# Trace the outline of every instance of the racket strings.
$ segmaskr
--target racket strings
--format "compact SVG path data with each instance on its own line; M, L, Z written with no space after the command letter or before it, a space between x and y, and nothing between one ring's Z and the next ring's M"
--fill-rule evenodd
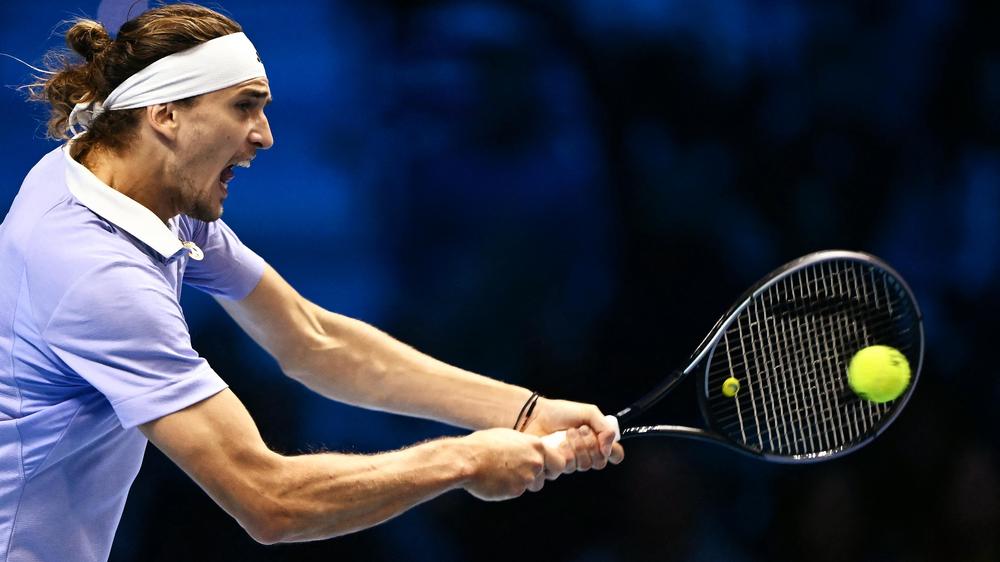
M814 390L806 393L807 386L798 383L799 394L813 399L811 411L806 412L807 423L790 424L793 436L797 433L804 438L793 440L791 448L779 441L770 445L777 450L798 453L802 452L798 446L807 437L819 436L824 449L835 448L837 444L853 440L860 431L855 417L844 411L837 393L828 392L834 379L828 376L836 368L831 350L851 345L846 339L850 337L862 340L867 344L870 339L867 328L861 323L861 331L866 333L859 334L858 323L849 321L846 314L820 314L810 318L813 328L805 332L813 336L826 332L837 341L812 338L811 344L821 350L823 359L818 362L821 369L812 371L807 368L805 373L812 376L807 385ZM819 278L825 282L821 286L824 293L841 293L836 296L844 296L844 291L830 291L837 287L839 279L835 276ZM781 368L783 362L779 360L774 371L778 376L774 379L784 381L787 385L789 370ZM787 435L789 420L785 418L774 422L784 426ZM793 409L792 400L785 400L789 411ZM792 354L793 360L799 355ZM780 284L773 289L781 289ZM796 398L797 394L792 394L792 399Z
M888 273L867 263L844 260L833 260L814 264L786 276L757 293L729 327L716 346L708 372L708 413L718 430L751 449L782 455L816 455L841 449L868 438L892 409L892 403L878 404L862 400L847 388L846 375L848 361L860 348L877 344L891 345L911 358L918 345L915 311L907 291ZM733 399L722 396L718 389L729 375L741 381L741 389Z

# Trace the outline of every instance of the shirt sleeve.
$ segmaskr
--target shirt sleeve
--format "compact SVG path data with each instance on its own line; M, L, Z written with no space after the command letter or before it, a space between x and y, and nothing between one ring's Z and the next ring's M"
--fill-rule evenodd
M204 257L201 261L189 260L184 275L184 283L214 296L235 300L240 300L247 296L258 284L263 274L266 261L242 243L233 231L221 220L206 222L189 219L192 224L192 239L203 251Z
M55 355L108 399L123 427L128 428L162 417L205 399L226 388L226 384L192 347L188 328L175 294L162 274L150 264L113 262L103 264L79 277L62 297L42 331L43 338Z

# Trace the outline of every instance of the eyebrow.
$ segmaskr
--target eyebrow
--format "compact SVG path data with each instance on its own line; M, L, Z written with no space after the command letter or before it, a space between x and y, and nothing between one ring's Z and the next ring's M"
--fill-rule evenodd
M259 99L266 98L264 105L266 106L273 101L269 94L266 90L262 90L252 89L249 88L244 90L240 91L238 95L248 96Z

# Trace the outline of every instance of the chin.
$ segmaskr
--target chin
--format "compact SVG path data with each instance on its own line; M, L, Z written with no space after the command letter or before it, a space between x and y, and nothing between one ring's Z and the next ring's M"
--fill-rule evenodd
M190 217L205 222L212 222L221 218L223 212L223 208L220 204L217 208L210 208L199 206L192 209L186 214Z

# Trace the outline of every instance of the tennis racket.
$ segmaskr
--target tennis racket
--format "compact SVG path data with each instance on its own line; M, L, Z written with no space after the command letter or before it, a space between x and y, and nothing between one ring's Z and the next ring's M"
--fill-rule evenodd
M915 390L922 364L924 340L920 310L908 285L889 265L872 255L848 251L823 251L804 256L773 271L743 294L732 308L723 315L691 356L688 366L667 376L657 387L607 420L618 429L620 439L660 436L686 437L716 443L766 461L789 463L819 462L843 456L868 444L893 422ZM870 345L888 345L901 351L912 368L910 384L898 398L882 404L862 399L847 384L847 367L855 352ZM697 377L698 399L705 427L699 428L674 425L635 425L635 421L692 373ZM723 392L723 384L732 377L740 383L734 397ZM551 446L565 440L565 432L556 432L543 438Z

